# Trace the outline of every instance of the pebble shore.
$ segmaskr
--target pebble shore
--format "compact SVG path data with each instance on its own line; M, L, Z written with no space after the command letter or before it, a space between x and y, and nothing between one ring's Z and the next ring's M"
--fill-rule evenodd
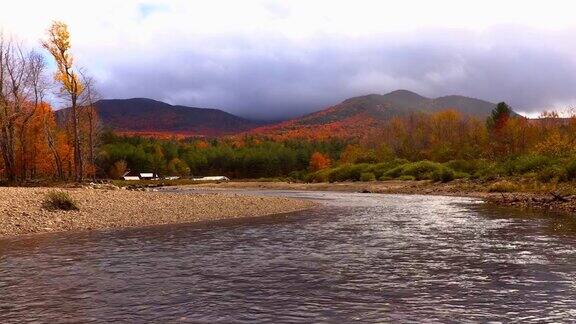
M102 229L134 227L180 223L188 223L235 218L253 217L292 212L312 208L314 203L307 201L277 197L258 197L220 193L197 194L193 193L178 193L80 188L67 189L6 187L0 189L0 238L4 238L31 234L66 231L78 231ZM80 207L80 211L48 211L43 206L44 198L48 192L55 190L67 191Z

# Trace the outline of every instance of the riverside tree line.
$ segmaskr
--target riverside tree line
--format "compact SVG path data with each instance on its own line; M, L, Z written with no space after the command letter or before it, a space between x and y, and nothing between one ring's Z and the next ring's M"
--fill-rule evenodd
M334 138L327 140L317 140L298 137L280 140L261 135L255 136L241 135L209 140L204 139L170 140L117 136L109 132L100 138L101 144L96 162L103 176L118 177L126 170L152 170L160 174L185 176L219 174L237 178L269 178L279 177L307 181L363 181L394 179L425 179L448 181L459 178L493 179L503 177L528 177L542 182L559 181L570 181L576 179L576 118L561 118L555 113L543 113L541 118L532 120L517 115L504 103L499 103L487 120L465 115L451 109L434 113L416 113L393 118L374 131L360 137Z

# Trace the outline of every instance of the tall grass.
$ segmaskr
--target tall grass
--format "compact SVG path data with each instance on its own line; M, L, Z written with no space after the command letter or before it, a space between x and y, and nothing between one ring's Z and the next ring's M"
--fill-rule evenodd
M77 211L79 207L75 200L66 192L62 191L50 191L44 196L43 206L45 209L52 210Z

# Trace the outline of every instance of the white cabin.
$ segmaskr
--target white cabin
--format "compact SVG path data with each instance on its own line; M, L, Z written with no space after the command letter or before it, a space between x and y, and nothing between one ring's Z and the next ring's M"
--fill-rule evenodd
M157 175L153 173L137 173L135 174L129 171L123 175L123 179L128 181L147 180L157 180L159 179Z
M205 176L207 177L195 178L194 177L193 181L230 181L230 179L228 177L224 176Z
M157 180L158 178L158 176L156 174L152 173L140 173L139 177L143 180Z

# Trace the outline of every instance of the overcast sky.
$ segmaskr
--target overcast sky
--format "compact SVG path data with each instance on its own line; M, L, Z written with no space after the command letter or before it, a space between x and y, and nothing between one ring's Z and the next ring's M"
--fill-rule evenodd
M564 109L576 104L576 23L574 1L492 1L405 0L399 1L335 1L209 0L141 1L137 0L61 1L2 0L0 23L5 32L17 36L31 46L36 46L52 20L61 20L69 24L77 64L83 66L97 79L100 91L105 98L147 97L175 104L219 108L245 117L272 119L294 116L326 107L349 97L372 93L384 93L398 89L408 89L430 97L452 94L471 96L495 102L506 101L519 111L531 113L551 108Z

